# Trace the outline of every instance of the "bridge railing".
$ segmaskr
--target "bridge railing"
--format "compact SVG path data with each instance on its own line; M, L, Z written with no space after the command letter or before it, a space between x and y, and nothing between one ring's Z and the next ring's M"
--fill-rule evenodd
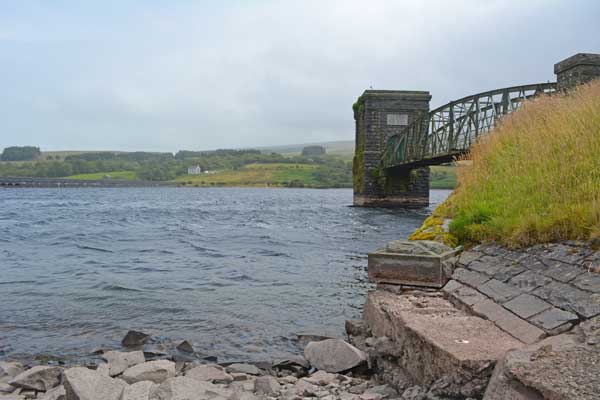
M518 109L526 99L543 94L551 93L556 91L556 83L539 83L505 88L481 93L457 100L435 109L415 120L400 133L389 138L382 159L382 168L388 168L398 166L447 160L466 152L472 143L476 141L479 136L488 132L494 127L499 118Z

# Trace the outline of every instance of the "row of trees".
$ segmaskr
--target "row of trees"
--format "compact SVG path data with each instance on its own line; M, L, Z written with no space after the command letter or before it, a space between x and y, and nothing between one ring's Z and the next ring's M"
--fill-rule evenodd
M0 156L0 161L30 161L35 160L41 157L41 152L39 147L27 146L14 146L5 148Z

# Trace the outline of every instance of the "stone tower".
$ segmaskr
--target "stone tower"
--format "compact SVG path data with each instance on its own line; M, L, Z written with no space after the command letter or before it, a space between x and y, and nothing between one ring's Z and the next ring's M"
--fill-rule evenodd
M596 78L600 78L600 54L583 53L579 53L555 64L554 67L554 72L557 76L558 89L568 89Z
M356 130L355 143L355 152L353 168L354 186L354 206L427 206L429 202L429 167L424 168L389 171L382 171L379 165L389 137L400 132L420 115L429 111L429 104L431 97L429 92L423 91L366 90L358 99L353 107Z

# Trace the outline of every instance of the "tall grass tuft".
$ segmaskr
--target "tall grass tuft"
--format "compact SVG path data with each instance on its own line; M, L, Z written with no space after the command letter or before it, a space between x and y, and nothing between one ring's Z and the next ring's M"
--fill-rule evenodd
M544 96L528 102L517 112L502 119L492 133L483 137L474 145L467 156L472 162L458 167L458 188L450 201L453 220L449 229L464 243L493 240L512 247L518 247L551 241L588 239L600 236L600 81L596 81L579 88L568 95Z

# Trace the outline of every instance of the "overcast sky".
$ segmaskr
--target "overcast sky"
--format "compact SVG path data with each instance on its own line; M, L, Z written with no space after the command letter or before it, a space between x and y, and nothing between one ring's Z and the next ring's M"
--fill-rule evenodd
M383 89L429 90L433 96L432 107L480 91L513 85L554 80L553 64L578 52L600 52L600 0L399 1L355 0L249 1L104 0L93 1L1 0L0 11L0 148L11 145L38 145L44 150L93 149L166 151L233 148L353 139L352 103L366 88Z

